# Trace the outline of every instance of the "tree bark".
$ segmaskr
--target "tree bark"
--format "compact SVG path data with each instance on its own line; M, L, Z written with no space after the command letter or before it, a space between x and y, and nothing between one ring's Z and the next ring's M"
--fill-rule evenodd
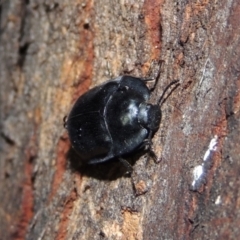
M240 131L240 0L218 1L195 0L191 1L168 1L156 0L134 1L129 0L73 1L60 0L42 1L4 1L0 2L0 104L0 179L0 239L188 239L237 239L240 234L240 160L239 135ZM157 71L158 67L154 62L164 60L157 87L152 95L152 102L157 101L165 86L173 80L179 79L180 85L169 97L162 107L162 119L160 127L153 139L153 149L162 162L156 165L146 152L138 152L128 159L133 164L133 172L130 178L124 175L124 167L116 160L108 163L79 168L78 158L71 148L67 133L63 126L63 117L68 114L74 101L82 94L91 88L121 74L146 77ZM196 166L208 164L196 189L192 189L193 173ZM203 158L213 137L217 136L217 148L210 151L207 161L203 162Z

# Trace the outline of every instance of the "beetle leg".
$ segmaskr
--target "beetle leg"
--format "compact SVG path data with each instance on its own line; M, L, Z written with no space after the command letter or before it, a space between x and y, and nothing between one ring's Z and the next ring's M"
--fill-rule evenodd
M152 147L152 142L150 142L149 147L149 153L153 159L155 163L159 163L160 162Z
M119 159L121 163L125 166L127 170L126 173L127 175L132 173L133 169L129 162L124 159L119 157L118 159Z
M163 60L153 60L151 63L149 70L147 75L153 75L153 72L154 69L156 64L158 65L158 69L156 74L154 74L155 76L150 77L146 78L143 78L142 80L147 82L148 81L155 81L153 85L154 86L149 87L150 92L154 92L153 91L156 87L157 84L160 77L161 71L162 66L165 61Z
M151 131L149 134L148 138L144 140L141 147L143 147L147 146L147 149L149 154L149 156L150 154L153 159L155 163L159 163L160 161L160 160L157 156L153 149L152 144L153 146L152 139L153 132Z
M153 159L155 163L159 163L158 157L157 156L154 151L152 146L153 144L151 140L151 138L149 139L147 139L145 143L148 148L148 150L149 156L150 154Z

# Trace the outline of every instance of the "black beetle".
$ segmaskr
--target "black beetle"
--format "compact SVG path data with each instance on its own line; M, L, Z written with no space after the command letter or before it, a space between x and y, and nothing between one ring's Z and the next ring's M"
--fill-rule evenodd
M165 93L170 86L178 82L177 80L172 82L167 86L162 95L155 105L148 103L151 93L155 86L151 90L146 86L146 82L154 79L143 79L130 76L120 76L101 85L93 88L78 98L64 124L65 127L68 131L71 143L83 162L90 164L103 162L114 159L124 160L121 158L130 153L147 145L151 153L155 156L151 146L153 133L158 130L161 119L161 114L160 105Z

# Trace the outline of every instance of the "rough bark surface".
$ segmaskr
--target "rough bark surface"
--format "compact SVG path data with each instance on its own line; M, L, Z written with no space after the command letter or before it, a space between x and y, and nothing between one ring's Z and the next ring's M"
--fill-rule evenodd
M14 1L3 0L0 4L0 174L0 239L152 239L238 239L240 234L240 139L240 0L222 0L216 1L200 0L186 1L142 0L136 1L132 0L70 1L62 0L40 1L36 0ZM166 85L173 79L179 79L181 84L171 95L162 107L163 116L160 127L153 140L153 148L162 161L156 165L147 154L139 153L129 160L133 165L134 170L131 177L125 177L122 165L115 162L84 168L76 168L77 156L72 152L67 134L63 127L63 117L68 114L74 101L91 87L124 73L136 76L147 76L153 60L164 60L161 77L151 100L156 100ZM211 165L205 175L205 182L195 191L190 190L193 179L193 168L200 164L211 140L216 134L218 138L217 150L212 156Z

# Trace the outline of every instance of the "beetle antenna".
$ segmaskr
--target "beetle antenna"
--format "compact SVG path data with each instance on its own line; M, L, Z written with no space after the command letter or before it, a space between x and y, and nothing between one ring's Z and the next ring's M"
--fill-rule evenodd
M172 93L180 84L179 85L179 80L175 80L173 81L169 84L168 85L164 90L162 94L157 103L160 107ZM164 97L165 94L172 85L173 85L176 84L175 86L165 98Z
M148 81L155 81L153 86L151 87L149 87L149 89L152 93L156 87L157 84L161 74L161 70L162 66L165 61L163 60L157 60L159 61L152 61L149 71L150 72L152 72L153 64L155 62L159 65L159 68L157 72L156 76L152 77L150 77L142 79L142 80L147 82Z

